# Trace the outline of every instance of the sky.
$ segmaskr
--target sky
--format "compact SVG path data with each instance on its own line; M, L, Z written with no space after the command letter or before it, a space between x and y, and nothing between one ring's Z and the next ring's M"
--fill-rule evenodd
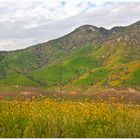
M99 27L104 27L109 29L115 26L126 26L140 20L140 0L125 0L121 0L121 2L118 0L0 0L0 51L7 50L11 50L22 49L39 43L46 42L53 39L63 36L72 31L79 26L86 24L90 24Z

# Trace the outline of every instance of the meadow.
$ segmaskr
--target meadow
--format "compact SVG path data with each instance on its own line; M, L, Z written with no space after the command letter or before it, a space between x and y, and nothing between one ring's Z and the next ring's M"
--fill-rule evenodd
M39 98L31 97L33 98L17 98L10 100L2 99L0 102L0 137L3 138L132 138L130 137L136 138L140 137L140 107L136 105L127 104L123 103L116 103L114 97L110 97L108 102L101 100L101 99L97 101L84 99L82 100L67 100L59 98L54 99L47 98L43 96Z

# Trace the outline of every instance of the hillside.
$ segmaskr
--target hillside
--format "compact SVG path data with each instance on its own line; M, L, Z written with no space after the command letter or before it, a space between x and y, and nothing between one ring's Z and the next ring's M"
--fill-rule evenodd
M108 30L102 27L99 28L91 25L84 25L79 27L69 34L63 37L44 43L29 47L28 49L6 52L0 52L0 88L11 87L11 91L15 87L24 87L26 90L26 87L35 87L45 91L49 90L56 91L62 90L62 92L69 92L74 91L85 92L92 92L95 87L102 89L114 88L115 89L129 88L133 88L140 91L140 25L140 21L138 22L126 27L115 27L110 30Z

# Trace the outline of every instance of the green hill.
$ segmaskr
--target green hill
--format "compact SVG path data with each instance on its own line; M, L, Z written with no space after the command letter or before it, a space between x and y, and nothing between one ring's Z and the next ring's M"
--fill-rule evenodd
M69 34L63 37L44 43L26 48L28 49L6 52L0 52L0 87L17 86L28 86L42 88L46 90L54 89L57 91L59 87L64 89L62 90L65 91L79 89L82 91L89 89L95 86L102 88L102 87L113 88L122 88L131 87L139 90L140 88L140 26L140 22L136 23L126 27L115 27L109 30L102 28L98 28L94 26L90 25L85 25L78 28Z

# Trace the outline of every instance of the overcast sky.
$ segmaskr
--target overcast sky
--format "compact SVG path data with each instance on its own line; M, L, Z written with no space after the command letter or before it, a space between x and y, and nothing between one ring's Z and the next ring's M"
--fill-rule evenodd
M103 0L0 0L0 50L12 50L24 48L38 43L45 42L49 40L57 38L66 34L70 32L80 25L87 24L91 24L99 27L101 26L107 28L111 28L114 26L123 26L128 25L140 20L140 2L133 0L133 2L129 0L121 0L121 2L118 0Z

